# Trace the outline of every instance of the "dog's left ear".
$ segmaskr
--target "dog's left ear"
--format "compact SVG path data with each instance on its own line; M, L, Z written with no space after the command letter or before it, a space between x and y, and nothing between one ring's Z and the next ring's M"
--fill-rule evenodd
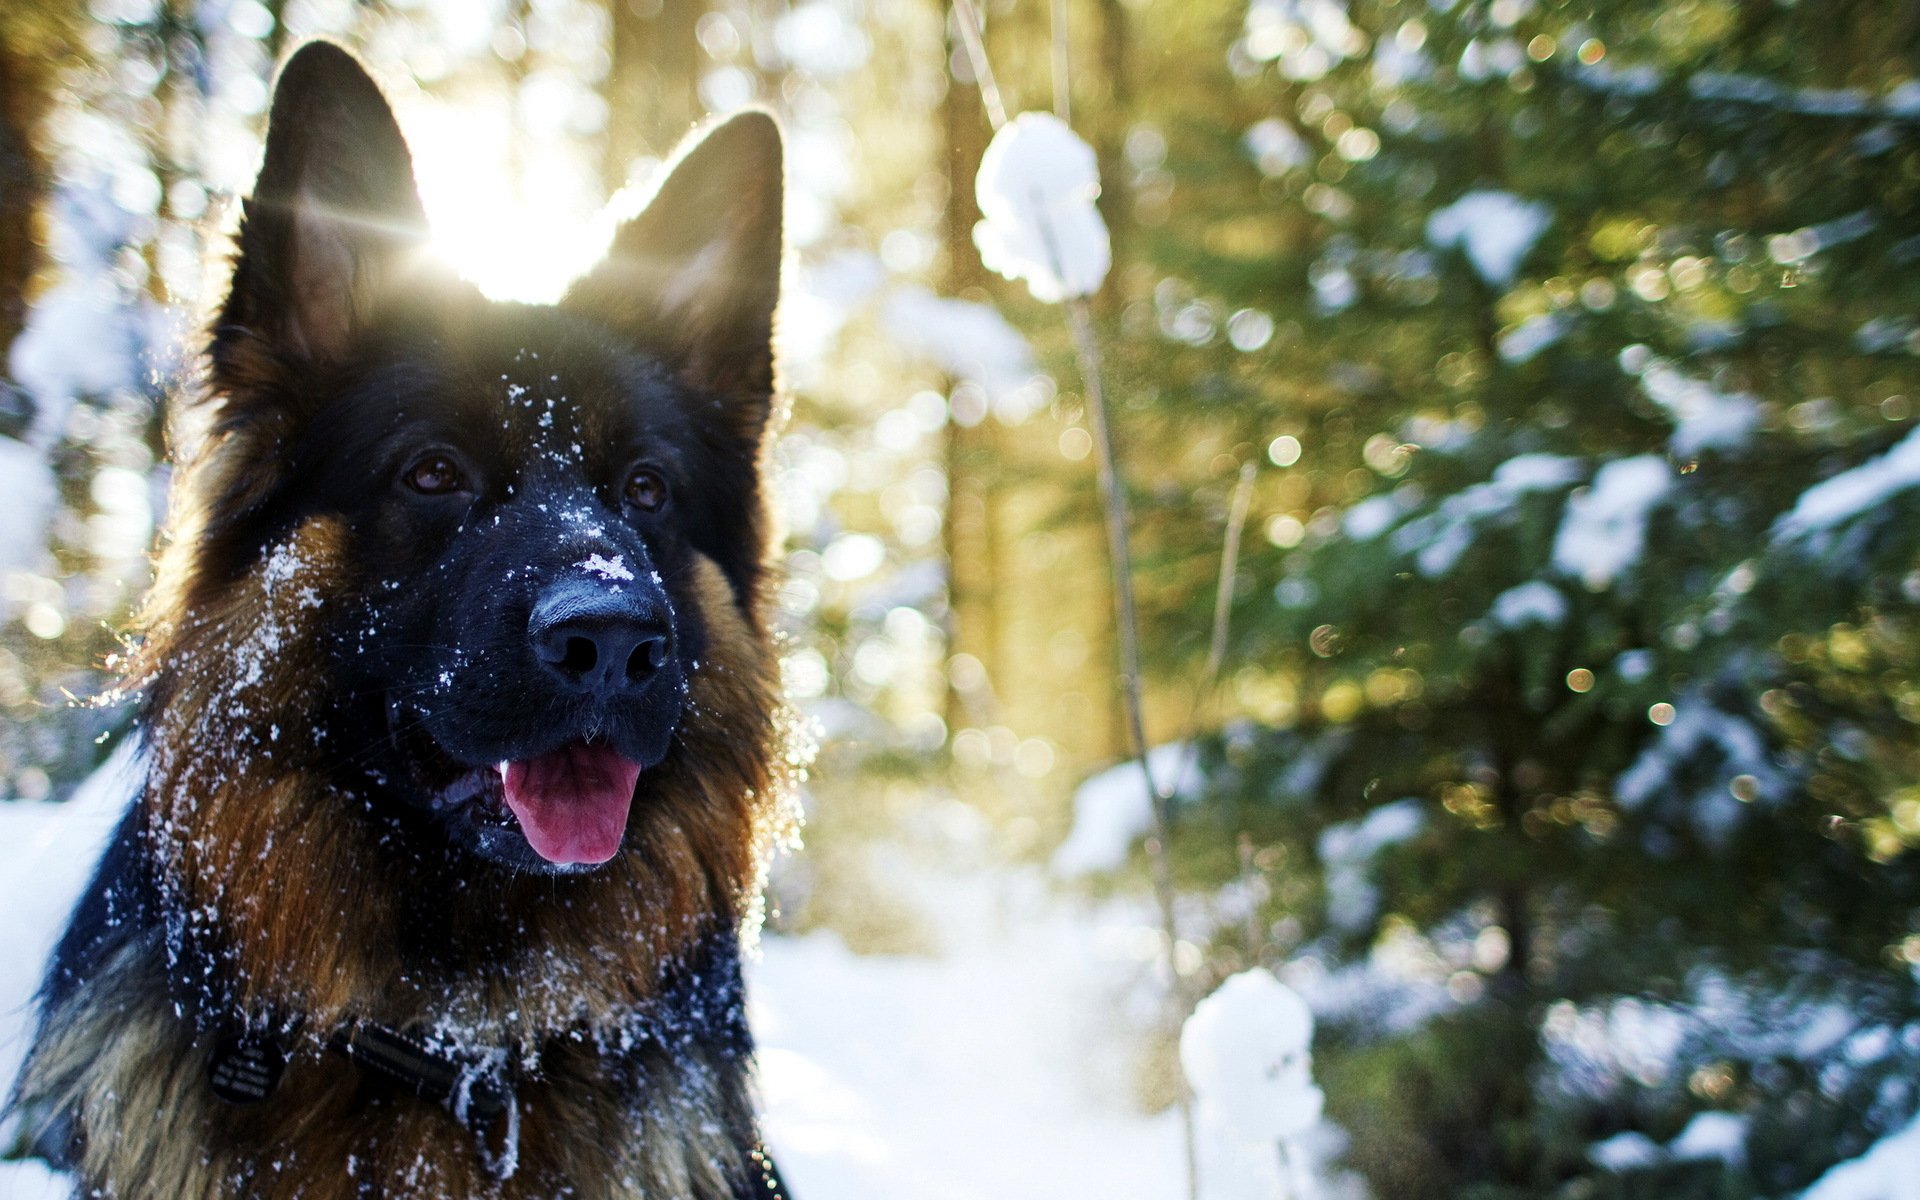
M735 115L685 144L644 209L619 227L606 258L571 288L561 305L592 316L633 339L641 348L664 355L687 382L726 401L738 433L757 443L769 416L774 388L773 330L782 259L782 141L778 126L768 112L751 110Z

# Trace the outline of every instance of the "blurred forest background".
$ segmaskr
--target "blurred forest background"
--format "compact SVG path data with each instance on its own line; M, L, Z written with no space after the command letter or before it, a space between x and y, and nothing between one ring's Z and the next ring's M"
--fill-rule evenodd
M1115 266L1094 307L1135 524L1153 740L1171 743L1204 715L1172 835L1180 930L1172 978L1142 966L1142 1002L1106 1019L1143 1035L1127 1086L1145 1110L1173 1101L1172 1035L1190 1002L1242 967L1270 965L1316 1009L1315 1069L1351 1170L1383 1198L1791 1196L1911 1122L1920 1099L1920 141L1920 6L1881 0L987 0L986 43L1011 108L1055 108L1057 87L1099 156ZM939 946L939 906L913 903L914 842L959 862L1026 865L1079 904L1143 895L1145 810L1130 777L1097 775L1126 753L1087 414L1060 314L981 269L972 181L990 129L950 12L932 0L6 0L0 22L0 796L61 798L101 759L127 714L95 705L166 501L162 396L188 386L237 200L256 169L272 64L301 37L326 33L357 47L394 94L446 252L499 294L553 296L607 195L644 180L692 122L751 101L779 110L790 133L792 276L781 329L796 417L777 454L777 491L789 530L786 682L824 732L808 851L779 878L780 929L835 928L856 951L914 954ZM1244 465L1257 467L1220 688L1198 697L1230 497ZM1067 17L1065 78L1052 54L1055 8Z

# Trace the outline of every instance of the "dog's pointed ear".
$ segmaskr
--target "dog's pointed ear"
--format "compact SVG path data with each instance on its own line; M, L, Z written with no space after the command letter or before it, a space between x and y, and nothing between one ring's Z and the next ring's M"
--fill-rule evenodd
M742 111L684 144L644 208L619 227L605 259L571 288L562 305L589 315L634 339L641 348L664 355L689 383L716 395L740 401L735 407L751 440L757 440L769 413L774 387L773 333L782 262L782 138L776 121L766 111Z
M220 340L255 340L294 360L337 361L367 323L382 294L426 242L427 224L414 179L411 156L392 111L378 86L350 51L328 41L305 44L286 61L275 87L263 164L253 195L246 201L232 288L222 314L215 356L217 371L222 359Z

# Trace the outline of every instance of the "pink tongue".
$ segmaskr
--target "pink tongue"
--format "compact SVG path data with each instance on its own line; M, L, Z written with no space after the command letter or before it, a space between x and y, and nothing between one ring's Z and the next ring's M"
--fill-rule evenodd
M613 857L620 848L640 768L606 747L579 743L527 760L500 764L506 803L520 823L531 847L543 858L555 864L602 863Z

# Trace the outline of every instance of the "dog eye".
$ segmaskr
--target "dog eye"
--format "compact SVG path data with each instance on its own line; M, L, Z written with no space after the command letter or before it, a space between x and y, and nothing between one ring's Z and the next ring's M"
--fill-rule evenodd
M664 506L668 497L667 483L660 474L648 468L637 468L629 476L625 486L624 495L627 503L644 512L656 512Z
M442 454L428 454L408 469L403 477L406 484L415 491L427 495L443 495L465 489L465 481L460 470L449 456Z

